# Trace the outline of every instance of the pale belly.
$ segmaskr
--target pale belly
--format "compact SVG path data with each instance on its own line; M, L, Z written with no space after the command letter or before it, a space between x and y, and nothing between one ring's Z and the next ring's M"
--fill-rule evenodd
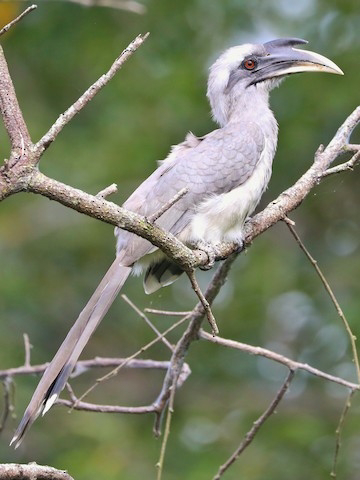
M186 232L181 237L182 240L189 242L205 241L207 243L232 242L240 243L243 239L243 228L246 218L253 212L261 198L262 195L268 184L271 174L272 158L264 159L260 161L253 174L245 183L227 193L210 197L203 202L198 208Z

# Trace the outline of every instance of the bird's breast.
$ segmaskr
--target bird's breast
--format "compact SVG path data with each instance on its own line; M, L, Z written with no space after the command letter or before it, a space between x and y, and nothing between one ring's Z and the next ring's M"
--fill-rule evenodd
M262 154L252 174L245 182L226 193L218 195L211 195L199 205L192 219L188 233L188 240L195 242L201 240L209 243L228 242L235 242L240 243L243 239L243 228L246 218L253 212L260 200L263 193L267 186L271 176L273 158L275 151L275 146L271 145L266 145Z

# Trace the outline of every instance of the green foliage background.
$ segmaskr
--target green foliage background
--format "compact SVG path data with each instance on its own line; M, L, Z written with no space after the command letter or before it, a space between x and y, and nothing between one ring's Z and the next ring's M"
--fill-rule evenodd
M1 39L17 91L33 140L37 140L72 102L109 67L115 57L138 33L151 32L149 39L102 92L66 128L44 156L40 169L58 180L93 193L116 181L120 192L111 199L120 203L155 168L155 161L166 156L171 145L182 141L188 129L201 136L214 128L205 96L207 68L222 49L237 43L266 41L279 36L296 36L310 41L309 48L330 57L346 72L344 77L310 74L290 77L271 97L280 127L279 146L270 185L262 202L263 206L298 178L307 169L319 144L328 142L342 121L359 103L360 8L357 0L266 0L181 0L142 0L147 10L144 16L107 8L87 8L67 2L40 1L38 9ZM29 194L19 194L0 204L0 369L20 365L24 359L22 333L30 334L33 364L49 360L114 256L112 228L49 201ZM229 280L216 303L215 310L222 336L267 347L330 372L356 379L347 336L321 284L282 223L264 234L236 263ZM286 369L265 360L198 342L187 355L193 373L176 397L175 413L165 466L165 479L205 480L212 477L274 395L286 373ZM78 480L154 478L161 440L152 438L152 417L118 416L74 412L69 415L64 408L56 408L34 425L23 446L16 453L7 444L36 384L36 377L17 379L16 414L0 437L1 462L36 462L66 469ZM275 480L329 477L335 442L335 431L347 392L343 388L298 373L290 393L247 451L224 478L234 480L239 478ZM360 336L359 176L358 171L326 179L292 216L304 241L322 267L339 300L356 335ZM121 299L118 299L82 356L126 356L152 337L151 332ZM150 403L156 396L163 376L158 372L127 371L89 396L89 401L130 405ZM138 306L187 310L194 304L194 296L185 279L147 298L137 278L130 279L124 291ZM358 479L360 466L359 401L356 396L344 430L338 478ZM28 4L7 2L0 4L0 17L18 12ZM92 372L74 381L76 391L81 394L99 372ZM1 157L9 156L8 141L2 127L0 133ZM158 346L145 356L165 359L168 354L164 346ZM159 329L166 329L171 319L154 319ZM212 273L199 273L203 286Z

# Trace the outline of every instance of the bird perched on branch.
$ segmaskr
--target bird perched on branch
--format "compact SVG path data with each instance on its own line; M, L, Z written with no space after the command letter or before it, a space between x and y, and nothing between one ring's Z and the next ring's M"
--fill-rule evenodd
M294 47L308 42L295 38L283 38L260 44L247 44L233 47L225 51L210 68L207 95L210 102L214 120L219 124L219 128L200 138L189 133L184 142L174 147L168 156L160 165L135 191L124 204L125 208L148 217L155 214L183 188L188 192L169 208L156 220L156 224L176 236L187 245L205 250L212 259L211 249L221 242L235 242L241 247L243 243L243 227L246 219L254 210L268 184L271 175L273 158L276 150L278 129L276 120L269 106L269 93L287 75L300 72L325 72L342 74L340 68L327 58L316 53ZM144 284L145 291L150 294L161 287L172 283L182 272L181 268L173 262L147 240L117 228L115 232L117 239L117 254L115 260L71 329L40 381L11 442L17 447L21 442L25 433L40 413L45 414L56 400L64 387L85 345L104 316L131 272L146 269Z

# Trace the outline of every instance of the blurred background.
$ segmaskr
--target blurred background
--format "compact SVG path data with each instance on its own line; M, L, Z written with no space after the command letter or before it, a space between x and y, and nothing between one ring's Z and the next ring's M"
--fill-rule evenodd
M37 9L1 39L32 140L38 140L60 114L99 77L137 34L151 31L150 37L106 88L68 125L42 158L41 170L51 177L94 194L115 181L120 191L109 199L121 204L138 184L154 170L156 160L166 158L170 145L180 143L189 129L200 136L214 129L205 95L208 67L223 49L244 42L263 42L283 35L308 39L310 49L332 58L343 70L346 76L311 74L290 77L272 96L272 105L280 126L279 145L270 185L259 208L266 205L300 176L310 166L319 143L327 143L344 120L359 103L360 8L357 0L251 0L181 0L140 0L136 12L115 8L87 7L65 1L40 1ZM50 360L114 256L113 228L79 214L46 199L20 193L0 204L0 370L24 363L23 332L30 334L33 364ZM236 263L214 307L222 337L260 345L355 382L356 378L347 335L320 281L284 225L280 223L260 237ZM165 479L211 479L273 397L287 373L285 368L268 361L197 341L187 357L193 373L176 396L175 413L165 464ZM35 423L24 444L16 452L7 445L37 382L37 377L16 378L16 418L9 421L0 438L0 454L2 462L37 462L68 470L77 480L154 478L161 441L152 435L152 416L118 416L73 412L58 407ZM335 432L347 393L346 389L298 372L288 395L249 448L223 478L235 480L239 478L277 480L327 477L331 469L335 445ZM359 172L328 177L291 216L303 240L318 261L343 308L355 335L360 335ZM154 336L140 319L119 297L81 357L124 356L135 351ZM88 401L138 406L154 401L164 376L161 372L125 371L89 396ZM131 278L124 291L139 307L187 310L194 305L194 296L185 278L148 298L143 292L140 278ZM360 401L356 396L344 428L338 471L340 478L358 479L360 467ZM0 18L2 26L31 4L26 2L0 2ZM77 393L81 394L101 372L91 372L72 382ZM145 354L145 358L168 359L168 352L160 344ZM0 137L1 159L9 156L9 143L1 124ZM151 317L161 331L167 328L173 319ZM211 273L198 272L202 287L211 277ZM360 142L359 131L352 140ZM169 338L176 341L181 331Z

